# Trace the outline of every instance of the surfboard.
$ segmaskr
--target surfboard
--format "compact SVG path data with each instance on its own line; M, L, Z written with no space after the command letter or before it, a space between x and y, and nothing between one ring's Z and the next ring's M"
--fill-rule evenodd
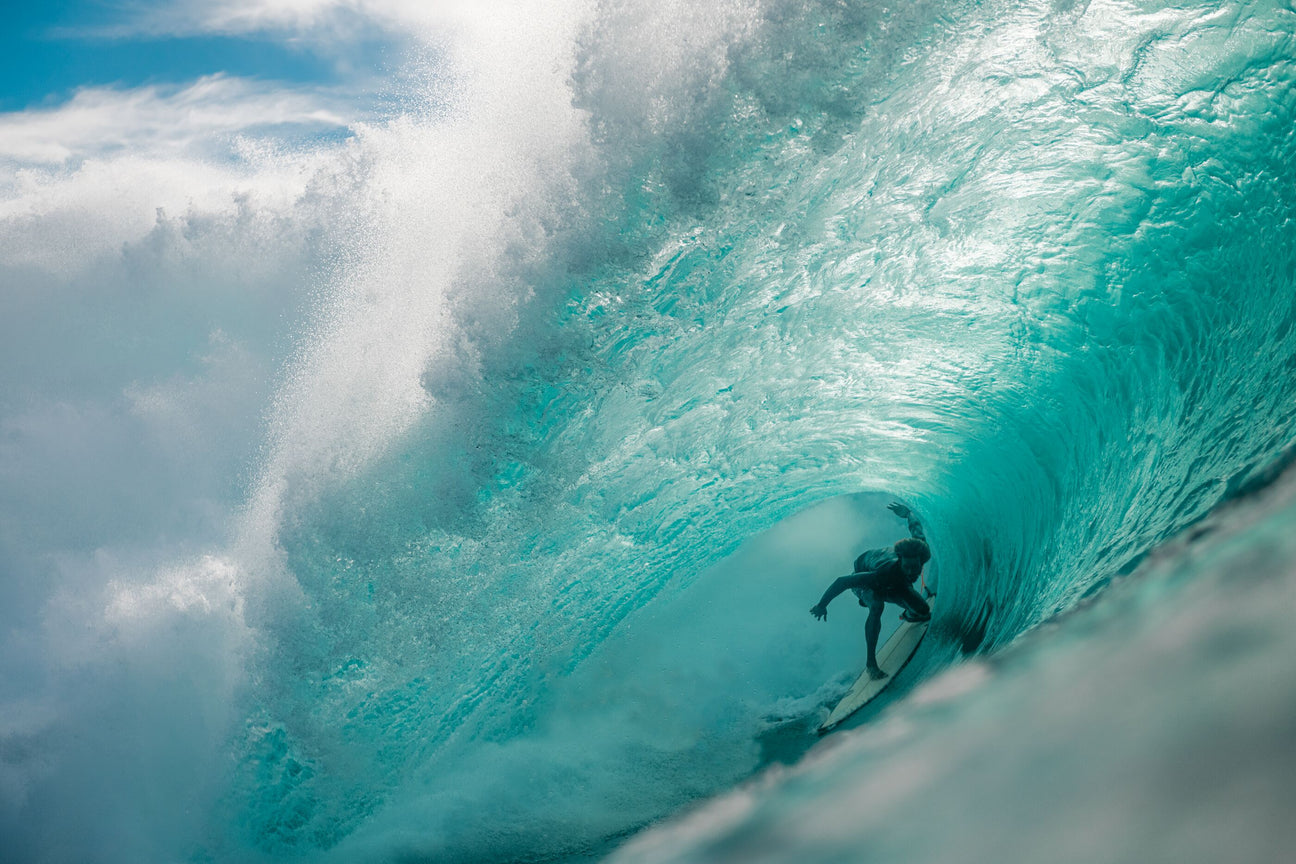
M830 731L882 693L903 669L917 650L928 630L931 621L915 622L906 622L902 620L898 628L877 652L878 666L888 674L886 678L875 680L869 677L867 670L862 672L846 695L841 699L818 729L819 735ZM934 595L930 595L928 599L934 610Z

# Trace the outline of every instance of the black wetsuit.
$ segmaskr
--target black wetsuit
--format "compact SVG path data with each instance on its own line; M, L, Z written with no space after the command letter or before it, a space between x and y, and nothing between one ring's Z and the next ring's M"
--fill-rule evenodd
M865 625L866 646L868 651L867 666L870 676L875 679L886 677L886 673L878 667L875 653L880 631L882 613L885 603L895 603L906 610L904 618L911 621L928 620L931 615L931 606L913 587L921 573L921 567L911 576L905 574L895 550L891 548L869 549L854 561L854 573L836 579L825 592L819 602L809 611L817 618L826 620L828 603L842 592L852 590L869 611ZM894 504L889 508L907 520L911 536L925 543L924 531L916 516L902 505ZM931 557L929 552L921 558L923 563Z
M842 578L848 581L847 587L854 591L861 606L869 607L888 602L901 606L914 616L920 618L929 617L931 612L929 604L913 586L920 574L910 577L904 574L893 548L869 549L854 561L854 574Z
M854 560L854 573L836 580L823 595L818 608L826 608L829 602L839 594L848 589L855 593L861 606L869 607L871 623L876 627L883 605L888 602L901 606L915 619L930 618L931 610L929 604L913 586L922 572L911 577L904 574L893 546L867 550ZM926 542L925 532L918 518L910 511L906 517L910 536Z

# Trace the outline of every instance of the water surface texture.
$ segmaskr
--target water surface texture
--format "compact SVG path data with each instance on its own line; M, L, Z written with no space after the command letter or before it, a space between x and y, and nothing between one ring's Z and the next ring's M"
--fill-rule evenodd
M423 64L403 73L390 116L354 124L345 140L242 152L178 179L160 201L131 192L127 161L83 166L73 180L24 174L3 187L3 546L6 636L0 697L0 833L20 862L133 862L876 861L1276 861L1296 838L1286 806L1296 789L1296 681L1291 480L1275 481L1296 437L1296 15L1291 2L588 2L459 9L419 39ZM920 513L935 553L936 620L918 656L882 703L820 743L812 731L861 666L863 612L843 596L822 625L807 610L861 549L903 537L892 499Z

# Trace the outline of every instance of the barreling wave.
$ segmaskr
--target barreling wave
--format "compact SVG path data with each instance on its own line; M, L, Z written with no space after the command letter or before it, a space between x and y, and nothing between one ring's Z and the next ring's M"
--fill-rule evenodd
M308 344L287 372L238 541L215 567L237 587L249 642L230 772L197 853L228 861L296 855L343 860L547 860L589 853L686 803L732 786L762 763L756 735L770 713L818 711L824 679L848 669L805 612L836 564L743 559L744 543L796 518L820 505L843 548L891 530L876 514L885 494L908 500L927 520L942 596L927 672L962 654L991 651L1076 602L1241 489L1292 442L1296 346L1294 13L1286 5L1035 2L856 4L756 0L707 4L578 3L500 28L501 56L492 56L489 21L459 59L458 94L435 113L364 130L352 151L358 222Z
M290 501L274 526L284 568L304 595L300 608L267 625L271 638L230 808L266 853L374 843L393 833L438 861L576 852L750 772L754 722L769 704L717 711L709 731L661 729L668 712L584 703L575 690L674 703L667 682L633 695L590 683L621 633L652 631L651 602L703 590L693 581L750 537L831 496L872 490L903 495L928 518L941 572L943 633L963 651L990 650L1074 603L1235 492L1293 438L1293 159L1292 12L1255 3L1221 9L1008 2L957 10L929 3L898 11L797 3L696 12L702 47L671 27L651 49L680 49L665 84L636 74L651 52L634 42L647 13L614 5L578 34L573 75L577 151L544 157L570 174L510 200L549 203L526 218L541 235L455 257L461 269L405 272L408 283L334 319L303 371L313 389L294 404L321 418L337 400L333 366L365 393L384 388L396 357L416 357L390 416L407 417L357 469ZM424 235L397 209L379 243L367 237L353 281L390 286L392 245L405 265ZM756 615L709 625L745 631L770 624ZM428 318L453 322L426 349ZM723 698L744 704L747 682L732 682ZM631 657L607 676L640 675ZM419 840L404 837L411 821L429 828ZM392 324L356 338L374 317ZM577 198L554 209L555 187Z

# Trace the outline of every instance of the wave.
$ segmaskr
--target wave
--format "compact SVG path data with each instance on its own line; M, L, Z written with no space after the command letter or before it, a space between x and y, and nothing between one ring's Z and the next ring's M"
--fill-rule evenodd
M485 15L441 71L458 89L425 113L361 129L333 183L356 214L329 263L330 287L272 405L263 453L228 548L115 605L149 651L170 643L156 629L177 618L182 646L218 644L177 655L180 674L219 682L234 716L214 707L199 724L164 707L179 689L145 668L146 703L193 731L166 736L203 752L201 822L182 838L194 855L213 859L546 860L589 855L684 804L729 788L769 761L770 725L814 713L852 670L851 629L818 630L805 609L861 546L891 536L881 504L897 495L924 514L942 592L933 642L913 677L1003 646L1094 592L1243 488L1292 442L1294 348L1292 14L1270 3L1194 8L1055 2L875 5L754 3L575 5L506 22Z

